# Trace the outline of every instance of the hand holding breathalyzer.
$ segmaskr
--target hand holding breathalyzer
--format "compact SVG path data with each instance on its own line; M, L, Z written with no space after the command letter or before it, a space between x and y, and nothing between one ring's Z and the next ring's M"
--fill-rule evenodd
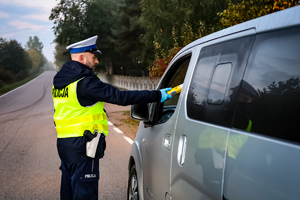
M173 88L167 88L159 90L161 91L161 93L162 97L160 102L163 102L168 99L172 98L172 94L173 95L177 94L181 92L181 89L183 85L182 83L181 85L179 85Z
M161 101L160 102L162 103L168 99L172 98L172 96L170 94L166 93L172 89L173 88L165 88L160 90L161 94Z
M173 88L169 91L167 93L171 95L174 95L180 93L183 85L182 83L181 85L179 85Z

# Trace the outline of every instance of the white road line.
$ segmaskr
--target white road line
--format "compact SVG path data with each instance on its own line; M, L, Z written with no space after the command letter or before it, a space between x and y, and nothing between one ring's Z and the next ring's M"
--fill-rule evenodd
M106 121L108 122L108 125L113 126L113 129L118 133L124 134L122 131L114 126L113 123L109 122L111 121ZM131 146L133 142L133 140L128 137L124 135L123 134L123 137Z
M129 138L127 136L123 136L124 139L131 144L134 142Z
M115 127L112 128L118 133L123 133L121 130Z

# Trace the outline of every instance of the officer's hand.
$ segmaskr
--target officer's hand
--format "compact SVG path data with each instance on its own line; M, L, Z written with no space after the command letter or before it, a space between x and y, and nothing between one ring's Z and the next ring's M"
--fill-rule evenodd
M172 98L172 95L168 94L167 91L169 91L173 88L165 88L160 90L161 94L161 102L160 100L161 103L167 100L168 99Z

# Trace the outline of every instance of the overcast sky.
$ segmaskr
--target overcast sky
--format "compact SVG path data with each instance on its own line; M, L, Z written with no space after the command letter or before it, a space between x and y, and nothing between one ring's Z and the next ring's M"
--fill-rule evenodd
M18 41L24 48L30 36L37 36L44 45L43 53L49 61L54 62L54 50L55 45L53 41L55 37L52 29L53 25L53 22L49 20L51 9L61 0L0 0L0 37L4 38L8 40L13 39Z

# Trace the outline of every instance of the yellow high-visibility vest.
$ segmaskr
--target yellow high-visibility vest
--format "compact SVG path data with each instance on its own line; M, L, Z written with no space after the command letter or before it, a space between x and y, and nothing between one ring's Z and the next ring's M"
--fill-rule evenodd
M104 102L98 102L92 106L86 107L81 106L79 102L78 102L76 90L79 79L72 83L62 89L56 89L53 85L52 90L52 94L55 112L54 115L54 120L58 138L63 138L78 137L83 136L85 130L91 131L92 133L96 130L105 134L106 135L108 134L108 130L107 117L104 111Z

